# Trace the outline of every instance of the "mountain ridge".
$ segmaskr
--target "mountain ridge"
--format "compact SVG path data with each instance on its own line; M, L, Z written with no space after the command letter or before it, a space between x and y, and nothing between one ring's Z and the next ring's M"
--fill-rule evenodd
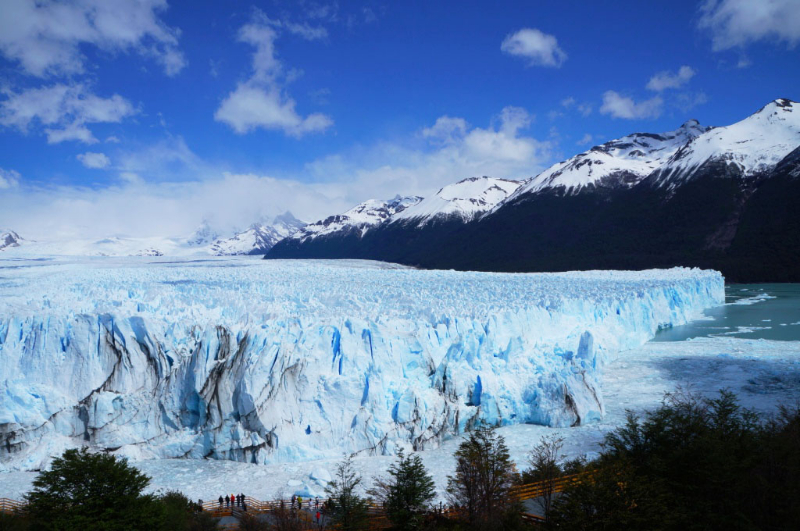
M426 268L496 271L560 271L576 269L639 269L680 265L717 268L733 281L800 281L800 243L790 231L800 232L800 225L787 215L800 200L800 155L800 105L783 98L770 102L755 113L731 126L705 127L690 119L675 131L660 134L636 133L608 142L556 164L526 182L486 212L470 220L444 220L413 226L393 220L375 225L360 239L332 232L314 241L281 240L264 258L361 258L383 260ZM778 213L787 213L783 225L773 222ZM601 167L597 172L586 172L588 166ZM782 241L788 242L786 248L777 249Z

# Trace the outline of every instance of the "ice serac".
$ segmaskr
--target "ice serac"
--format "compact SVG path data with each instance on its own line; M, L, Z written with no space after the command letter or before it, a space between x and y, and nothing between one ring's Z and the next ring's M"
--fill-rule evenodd
M0 462L4 469L38 469L65 448L86 445L134 458L212 458L264 463L340 456L344 451L388 455L400 449L424 449L480 424L538 423L566 427L598 420L605 411L598 377L607 359L650 339L659 327L681 324L725 299L721 274L697 269L545 274L510 274L415 270L373 262L345 262L218 260L213 262L155 263L108 259L87 263L15 263L12 270L0 263L0 276L15 280L0 284Z

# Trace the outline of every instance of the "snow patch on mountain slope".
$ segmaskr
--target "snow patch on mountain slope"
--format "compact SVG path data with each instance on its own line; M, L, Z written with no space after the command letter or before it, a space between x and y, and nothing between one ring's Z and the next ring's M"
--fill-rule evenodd
M423 225L435 219L456 217L466 222L472 220L477 216L490 210L517 190L523 184L518 181L494 178L484 176L468 178L442 188L435 194L424 199L418 203L392 216L389 222L412 221L419 225Z
M0 260L0 354L0 469L38 469L66 448L85 444L134 458L213 458L259 463L341 457L342 451L381 456L405 449L431 448L476 424L535 423L554 426L582 424L600 419L605 407L598 381L606 360L651 338L659 327L686 323L704 308L724 302L723 279L717 272L681 268L638 272L581 272L550 274L508 274L410 270L382 263L333 261L171 260L126 258L76 261Z
M689 120L676 130L660 134L636 133L596 146L567 160L554 165L535 177L515 194L515 197L549 188L563 188L569 193L575 193L588 186L602 186L631 187L662 165L683 145L707 131L706 127L702 126L695 120Z
M15 247L19 247L24 240L14 231L7 229L0 229L0 251L1 251Z
M232 237L221 239L216 232L206 221L188 237L143 237L111 236L97 240L81 239L55 239L43 241L23 240L13 232L8 232L17 238L16 243L8 246L9 253L21 257L64 256L104 256L111 257L134 256L171 256L178 257L193 256L263 254L279 241L297 231L305 223L294 218L289 211L276 217L270 222L262 222L254 224L247 230L239 232ZM0 233L0 250L5 239L5 233ZM14 239L10 235L8 241Z
M659 185L676 186L692 175L696 170L705 164L716 162L735 167L744 178L769 170L800 145L800 105L788 99L778 99L768 104L751 116L730 126L714 128L693 139L674 154L658 172L657 181Z
M238 233L230 238L217 240L211 246L211 253L218 256L258 254L264 254L278 242L283 239L290 236L304 227L305 223L295 218L289 211L284 214L276 217L270 223L256 223L246 230Z
M302 240L310 239L338 232L344 232L358 230L362 237L370 229L388 220L393 216L420 202L423 198L416 196L404 197L398 196L389 200L381 200L371 199L363 202L342 214L334 215L324 219L307 225L290 236L291 239Z

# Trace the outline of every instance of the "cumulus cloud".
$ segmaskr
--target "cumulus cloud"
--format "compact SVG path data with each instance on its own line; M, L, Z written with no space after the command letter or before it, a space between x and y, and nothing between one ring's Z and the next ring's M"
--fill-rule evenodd
M103 153L91 152L87 152L82 154L79 154L75 157L86 167L92 169L102 169L108 167L110 163L110 159Z
M567 58L567 54L558 46L557 39L552 35L546 34L537 29L531 28L523 28L514 33L507 35L501 45L501 50L506 53L526 59L529 66L537 66L560 67Z
M575 143L580 146L586 145L592 142L593 138L593 135L587 133L580 139Z
M271 130L279 130L290 136L299 137L309 133L324 131L332 125L333 121L329 116L319 113L314 113L304 117L296 111L296 102L286 92L285 85L288 81L289 74L285 74L283 65L276 55L275 42L279 35L279 30L283 29L310 40L321 38L327 35L323 28L317 28L307 25L290 24L272 20L259 11L255 11L251 21L243 26L238 33L238 40L256 48L252 60L252 75L247 81L239 83L234 91L227 95L214 115L216 120L228 124L237 134L244 134L260 128Z
M314 113L302 118L295 110L296 101L282 93L278 87L262 87L249 82L238 85L236 89L225 98L214 116L216 120L226 123L237 133L242 134L247 133L259 128L279 130L291 136L300 137L308 133L324 131L333 124L332 118L320 113Z
M139 150L119 150L114 153L114 180L102 187L21 185L0 194L0 225L14 228L32 239L67 238L100 238L112 235L150 236L173 236L191 233L205 218L220 233L246 227L254 221L290 210L299 218L314 221L345 210L368 198L387 198L399 194L429 195L443 186L469 176L482 175L520 179L537 174L552 162L552 145L526 133L534 118L524 109L508 106L491 119L486 127L471 126L462 118L444 116L409 137L358 147L308 163L298 174L279 175L243 174L207 161L193 152L181 137L170 137Z
M13 170L7 170L0 167L0 190L9 189L18 186L21 176L17 171Z
M506 107L492 119L489 127L472 127L461 117L441 116L430 126L422 129L420 136L428 145L417 146L400 143L380 143L366 150L359 149L351 152L323 158L308 164L305 169L323 185L325 193L351 205L369 198L387 198L397 194L426 196L444 186L469 176L484 175L515 179L530 177L542 171L552 160L553 145L548 141L539 140L523 133L533 121L533 117L523 109L516 107Z
M423 128L422 132L422 136L429 139L438 140L447 143L451 143L464 137L468 128L467 122L462 118L455 118L447 116L441 116L436 121L433 126L429 127Z
M656 118L660 116L663 104L662 98L658 96L637 103L632 98L620 95L619 93L610 90L604 93L603 98L603 103L600 109L600 113L609 115L614 118L631 119L639 119Z
M33 88L17 92L7 89L1 91L5 98L0 103L0 122L3 126L15 128L26 134L32 124L44 126L44 132L47 136L48 143L57 143L72 140L90 144L98 141L85 125L93 123L116 123L137 112L128 100L116 94L107 99L93 94L84 84L56 84L48 87Z
M650 79L646 87L650 91L661 92L667 89L674 89L679 88L689 82L696 73L694 69L685 65L680 67L677 73L673 73L669 71L663 71L656 74Z
M96 239L114 235L143 237L188 235L206 219L217 231L232 232L236 228L245 228L256 220L289 210L302 219L315 218L314 212L340 211L351 206L334 200L315 190L314 186L290 180L261 175L221 173L216 178L200 181L170 182L147 182L128 174L122 175L118 185L97 189L64 186L25 188L21 187L0 195L0 225L10 227L32 239L44 240L65 238Z
M746 46L751 43L763 40L772 40L785 43L793 48L800 40L800 3L796 0L706 0L700 8L701 15L697 26L711 33L713 50L717 51Z
M89 44L109 52L123 52L132 51L156 60L168 76L176 75L187 64L183 54L178 48L179 30L166 25L158 15L168 7L166 0L83 0L71 2L45 2L33 0L3 0L0 4L0 52L10 60L18 62L26 73L41 77L53 74L73 74L85 72L87 59L81 52L81 45Z

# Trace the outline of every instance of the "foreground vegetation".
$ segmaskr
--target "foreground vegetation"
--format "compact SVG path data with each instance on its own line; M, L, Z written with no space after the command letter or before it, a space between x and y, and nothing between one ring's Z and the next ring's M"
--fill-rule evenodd
M629 412L626 425L607 435L599 459L563 461L560 438L546 438L530 452L529 468L517 473L502 437L490 428L479 428L470 433L455 452L456 468L447 485L448 510L434 504L435 486L418 455L400 455L385 477L376 478L369 499L359 495L362 480L347 457L338 467L335 479L329 484L323 525L347 531L367 529L378 525L404 531L446 529L512 531L530 526L522 517L526 511L545 517L536 526L562 530L628 529L637 530L795 530L800 519L800 410L783 408L774 416L763 418L739 406L733 394L726 392L711 400L683 394L668 395L661 407L641 418ZM216 521L180 493L142 494L150 479L118 457L69 449L36 479L25 510L17 515L0 515L0 530L114 531L118 530L187 531L216 529ZM273 512L268 520L247 516L240 522L240 530L296 531L312 526L295 511L284 507ZM533 482L542 485L543 495L527 508L512 492L515 485ZM556 492L557 479L572 473L576 479L561 493ZM369 510L370 502L382 505L380 515Z

